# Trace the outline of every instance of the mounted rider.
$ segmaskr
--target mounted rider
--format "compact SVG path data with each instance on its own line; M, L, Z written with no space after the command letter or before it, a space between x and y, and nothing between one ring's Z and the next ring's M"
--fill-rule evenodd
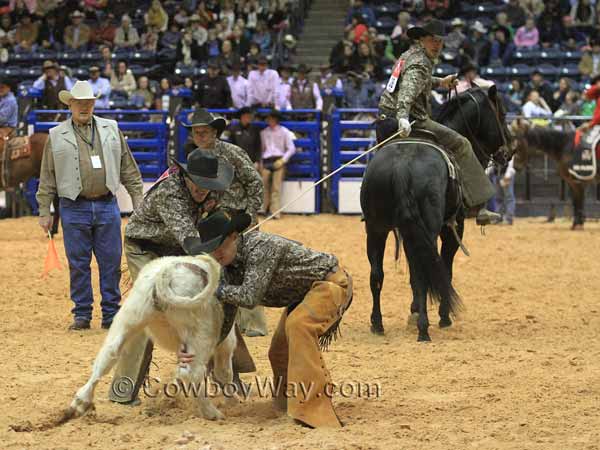
M0 138L7 138L13 133L17 126L18 118L18 108L17 101L11 90L11 86L7 80L0 79Z
M462 172L462 183L464 200L467 207L477 211L476 221L478 225L487 225L498 221L501 216L486 209L484 205L494 194L494 189L474 153L470 141L455 131L432 120L430 100L432 89L440 87L451 89L457 82L455 74L440 78L432 76L434 66L442 49L446 33L444 24L437 20L431 20L423 25L410 28L406 34L415 41L408 51L402 54L394 66L393 71L379 102L379 117L376 123L377 139L379 143L400 130L402 137L409 137L412 128L429 131L435 135L437 142L454 155Z

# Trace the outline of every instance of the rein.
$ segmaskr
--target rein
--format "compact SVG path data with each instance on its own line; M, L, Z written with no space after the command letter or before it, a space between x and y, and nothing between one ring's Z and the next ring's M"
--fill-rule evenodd
M502 139L502 146L494 152L486 152L480 149L487 149L487 146L482 144L473 132L466 118L460 101L458 98L458 92L456 86L454 88L460 113L470 138L475 142L474 149L481 156L483 160L491 160L495 165L499 166L503 165L496 160L495 155L500 152L500 148L504 148L503 153L504 158L507 160L509 155L505 152L508 147L508 142L498 116L499 107L498 105L494 106L486 94L485 97L490 107L494 113L494 117L498 128L499 133ZM481 124L481 113L480 106L477 100L470 91L466 91L470 99L472 99L477 108L477 128L479 128Z

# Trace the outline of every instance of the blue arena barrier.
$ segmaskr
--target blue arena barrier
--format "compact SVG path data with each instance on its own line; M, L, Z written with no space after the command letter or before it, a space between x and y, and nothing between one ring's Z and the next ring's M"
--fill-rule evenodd
M348 116L360 114L372 114L375 118L378 109L336 109L332 112L331 167L332 172L361 154L375 144L374 133L369 133L368 137L356 136L347 136L348 132L370 132L374 129L373 120L348 120ZM360 187L363 175L370 155L369 155L342 170L332 177L330 195L337 212L349 214L360 213Z
M321 114L320 110L303 109L301 110L280 110L284 118L281 124L295 133L300 133L304 136L294 140L297 152L288 163L286 171L286 178L282 195L282 205L313 183L319 180L321 176ZM177 117L178 129L178 158L182 161L187 160L184 147L189 138L189 129L182 124L189 124L188 118L194 110L182 110ZM304 202L300 200L297 205L292 205L285 211L297 213L316 213L320 212L321 197L319 188L317 186L313 197L306 193L305 197L313 201ZM210 111L230 119L237 116L237 109L215 109ZM310 120L285 120L286 116L299 114L309 114L314 118ZM261 128L266 126L265 121L256 121L255 124ZM258 109L257 114L267 114L269 110Z
M127 138L127 142L140 169L144 181L151 182L155 181L167 168L168 135L169 129L167 123L167 112L159 110L97 110L93 113L99 116L117 120L119 128L125 134L129 132L142 132L150 136L141 138ZM69 114L69 110L31 110L27 118L30 133L37 132L46 132L59 123L40 120L40 115L45 116L49 114Z

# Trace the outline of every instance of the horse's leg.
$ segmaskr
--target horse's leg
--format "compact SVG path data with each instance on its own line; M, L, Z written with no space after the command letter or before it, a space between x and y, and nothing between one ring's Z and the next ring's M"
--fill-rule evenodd
M405 251L409 266L410 274L410 282L413 294L413 302L411 306L411 319L418 313L417 325L418 331L418 342L426 342L431 341L428 331L429 323L427 313L427 293L426 282L423 278L424 273L421 267L417 266L420 264L418 256L410 240L406 239L403 242ZM416 307L416 311L412 310Z
M440 234L442 242L441 253L442 260L444 261L450 281L452 281L453 267L453 261L459 246L454 234L450 228L444 225ZM442 297L440 302L439 311L440 320L439 325L442 328L451 326L452 322L450 318L450 306L448 298ZM464 232L464 219L460 217L457 221L457 233L462 240Z
M370 230L367 225L367 248L368 258L371 266L370 281L370 285L373 301L373 306L371 316L371 331L376 334L383 335L384 331L382 320L380 305L380 295L382 288L384 278L383 263L386 242L389 232L381 232Z
M585 191L583 183L573 183L571 186L571 191L573 206L573 221L572 230L583 230L585 217L584 210L584 205Z
M56 194L52 202L54 209L53 221L50 232L52 236L56 235L58 232L58 228L60 219L59 206L59 198Z

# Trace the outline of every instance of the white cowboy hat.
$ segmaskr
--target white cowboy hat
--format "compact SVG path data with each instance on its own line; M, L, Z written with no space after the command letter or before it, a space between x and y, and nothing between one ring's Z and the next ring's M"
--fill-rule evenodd
M96 100L100 94L94 95L92 86L86 81L77 81L72 88L71 91L61 90L58 95L60 101L69 106L71 99L80 100Z
M479 21L475 21L473 25L472 24L472 29L475 31L477 31L483 34L487 33L488 30L487 29L483 24L483 23Z

